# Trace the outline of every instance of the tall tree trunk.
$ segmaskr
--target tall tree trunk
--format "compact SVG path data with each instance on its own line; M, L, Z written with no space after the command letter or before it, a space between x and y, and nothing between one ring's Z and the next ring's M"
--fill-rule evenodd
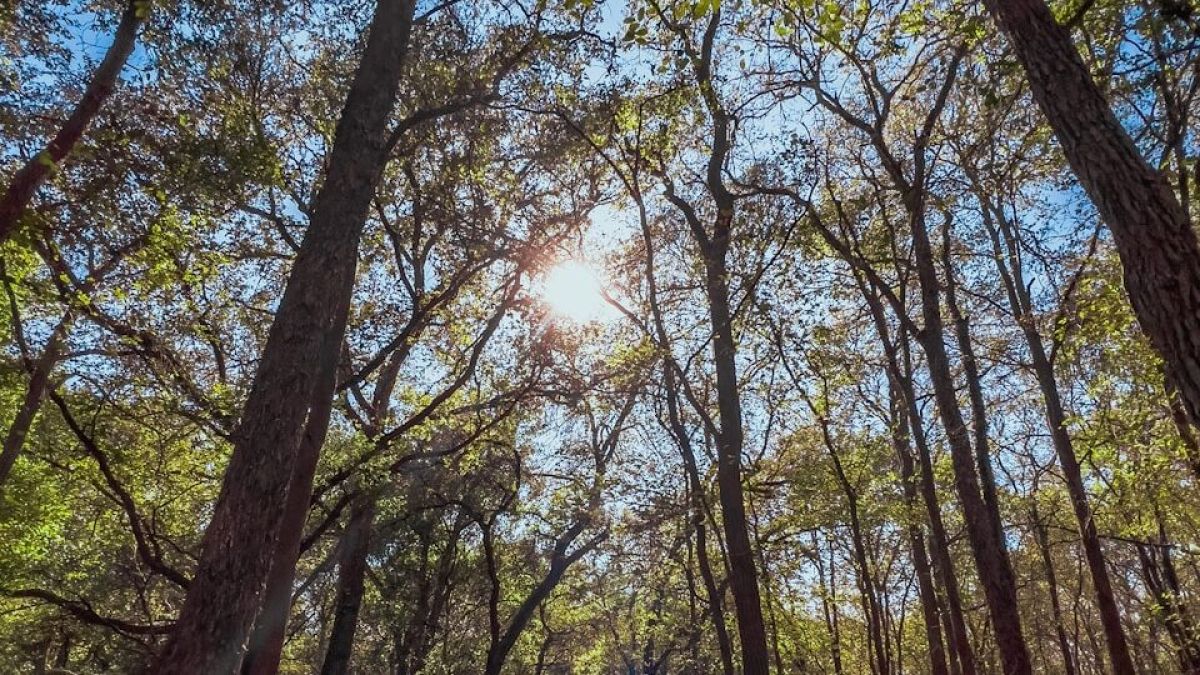
M704 247L707 296L712 330L712 345L716 374L720 430L717 437L718 455L717 479L730 572L730 585L737 614L744 672L748 675L765 675L769 670L769 654L753 551L749 533L742 482L741 457L744 445L742 413L736 363L736 353L727 281L726 256L733 213L731 203L719 207L714 239Z
M668 425L680 450L688 480L693 513L693 525L696 536L697 560L709 602L709 613L714 625L723 672L727 675L734 674L733 651L723 609L723 593L717 583L708 553L706 520L709 510L692 443L683 420L679 389L673 364L669 356L664 361L664 382L668 414ZM654 238L650 230L648 217L642 195L632 182L632 195L636 203L645 247L645 272L648 290L648 297L659 347L669 355L672 348L658 300L654 246Z
M1136 672L1106 564L1100 539L1096 528L1080 466L1067 425L1067 417L1062 402L1052 364L1035 322L1032 303L1017 254L1018 241L1016 233L1004 214L999 209L992 209L985 203L983 207L983 220L989 231L997 265L1013 314L1025 337L1032 366L1042 394L1049 431L1068 490L1095 594L1112 668L1117 675L1132 675ZM1002 255L1001 231L1007 244L1007 256Z
M342 541L342 558L339 565L338 581L334 612L334 621L320 675L345 675L349 670L358 618L363 596L372 528L375 512L375 499L368 495L359 495L353 508Z
M323 391L327 396L314 402L289 484L284 513L279 529L279 537L263 597L262 605L249 640L248 649L241 666L241 675L273 675L278 671L285 638L292 597L294 576L312 495L312 486L325 429L328 425L332 404L332 391Z
M906 508L907 528L913 565L918 583L918 590L929 651L930 671L933 675L947 675L951 672L947 665L946 653L941 630L940 610L926 549L924 532L918 519L918 498L914 463L911 451L909 428L903 398L894 374L889 373L889 407L892 419L892 440L900 468L900 475Z
M946 595L946 607L949 617L948 638L953 648L951 662L952 668L955 663L963 675L976 675L975 658L965 618L956 573L950 552L949 539L942 516L934 474L931 452L925 434L914 387L908 334L901 325L896 341L892 339L881 300L861 276L856 275L856 282L868 304L888 362L888 367L894 376L908 417L910 436L916 449L920 472L920 494L928 517L934 561Z
M1051 603L1052 616L1055 626L1056 635L1063 661L1065 675L1075 675L1078 671L1072 649L1067 634L1058 591L1057 578L1053 562L1047 530L1035 503L1031 505L1031 518L1036 540L1042 560Z
M709 613L717 640L723 671L726 675L733 675L734 669L731 644L724 616L722 594L713 571L708 552L704 487L701 481L694 451L682 420L674 373L669 365L664 365L664 383L667 391L668 421L681 452L688 481L692 513L692 524L695 532L697 562L708 599Z
M24 446L26 438L40 407L47 389L53 369L59 361L70 320L69 314L63 318L53 331L41 355L32 365L29 382L25 395L11 425L6 433L0 457L0 488L2 488Z
M1142 157L1101 93L1076 50L1068 31L1056 22L1044 0L984 0L987 7L1005 33L1024 69L1034 96L1053 129L1074 172L1112 232L1123 265L1126 288L1139 323L1163 359L1194 424L1200 421L1200 245L1187 214L1163 175Z
M904 199L909 220L919 284L924 325L918 338L926 354L926 361L940 418L945 429L950 450L956 488L980 582L983 587L1005 673L1009 675L1026 675L1032 672L1031 658L1021 628L1015 579L1003 538L998 535L987 505L982 497L971 440L959 405L949 360L943 340L945 333L940 303L940 281L936 272L933 252L926 227L923 191L919 185L907 189Z
M876 593L872 568L866 549L862 525L860 520L857 491L849 480L830 434L827 419L819 417L824 444L833 464L835 477L846 498L852 544L852 557L857 569L858 583L866 624L869 649L871 656L871 671L877 675L887 675L889 671L888 659L885 654L881 607ZM815 415L817 408L811 406Z
M987 418L987 406L983 394L982 382L971 336L969 320L962 312L957 299L957 287L950 247L951 220L947 219L943 226L943 243L942 252L946 278L945 289L946 306L953 324L955 338L959 348L964 378L967 384L974 435L974 450L983 498L998 540L1003 541L1004 537L1003 524L999 506L995 475L992 465Z
M118 77L134 48L139 29L151 9L152 2L148 0L129 0L121 16L113 41L89 82L82 97L64 124L45 148L23 165L12 178L4 196L0 201L0 244L12 236L36 191L71 152L116 87Z
M246 639L261 605L263 592L279 540L279 529L311 403L323 389L332 393L336 363L340 354L354 282L358 244L373 194L387 160L387 123L395 102L412 23L413 0L379 0L366 46L335 133L328 173L314 204L313 216L270 331L242 419L213 519L205 534L202 554L177 624L152 670L165 675L190 673L209 675L237 670ZM322 441L326 428L310 429L315 441Z

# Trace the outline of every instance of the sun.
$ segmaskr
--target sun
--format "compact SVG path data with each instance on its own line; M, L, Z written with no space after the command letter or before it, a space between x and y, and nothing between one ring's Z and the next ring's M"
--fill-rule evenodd
M615 317L616 311L604 296L605 285L596 269L580 259L568 259L557 264L548 270L541 279L539 293L542 299L555 315L574 323L583 324L609 320Z

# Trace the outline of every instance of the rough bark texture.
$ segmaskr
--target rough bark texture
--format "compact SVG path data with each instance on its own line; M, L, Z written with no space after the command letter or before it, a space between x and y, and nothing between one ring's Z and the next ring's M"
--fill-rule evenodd
M22 166L12 178L0 205L0 242L7 240L14 232L36 191L73 149L116 87L118 77L134 48L138 31L150 9L150 3L145 0L129 0L121 17L113 41L89 82L82 97L66 121L46 147Z
M175 629L151 671L164 674L193 673L206 675L233 672L239 667L244 643L261 605L262 595L278 543L281 519L311 403L322 375L334 367L340 352L354 281L358 243L372 197L387 158L387 124L395 102L414 9L412 0L379 0L367 44L336 131L328 173L314 205L312 219L269 334L247 403L212 522L205 534L202 556ZM310 430L322 441L325 428Z
M345 675L349 670L359 612L362 602L370 541L370 535L375 513L374 499L369 496L362 496L356 502L342 538L342 558L339 564L338 584L334 612L334 622L321 671L321 675Z
M285 638L288 615L290 610L295 572L312 495L312 485L325 429L329 423L335 377L332 370L321 374L321 381L294 466L274 558L263 597L262 607L255 622L241 670L242 675L272 675L278 671Z
M1165 362L1194 424L1200 419L1200 246L1187 214L1164 177L1142 157L1089 74L1066 29L1057 24L1044 0L986 0L985 4L1007 36L1016 55L1024 67L1033 94L1054 131L1075 174L1113 234L1123 267L1126 288L1140 325Z

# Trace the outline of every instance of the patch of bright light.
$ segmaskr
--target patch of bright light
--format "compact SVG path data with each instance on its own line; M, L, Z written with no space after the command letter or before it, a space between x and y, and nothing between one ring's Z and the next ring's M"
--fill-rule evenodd
M539 293L542 299L556 316L580 324L610 320L616 317L618 313L605 299L603 295L606 285L595 268L578 259L568 259L559 263L547 271L540 281Z

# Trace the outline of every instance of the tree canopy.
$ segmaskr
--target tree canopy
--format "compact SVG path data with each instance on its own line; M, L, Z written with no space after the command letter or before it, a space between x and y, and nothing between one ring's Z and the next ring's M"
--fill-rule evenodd
M464 673L763 674L1200 673L1200 169L1200 6L1191 0L445 0L13 0L0 8L0 673Z

